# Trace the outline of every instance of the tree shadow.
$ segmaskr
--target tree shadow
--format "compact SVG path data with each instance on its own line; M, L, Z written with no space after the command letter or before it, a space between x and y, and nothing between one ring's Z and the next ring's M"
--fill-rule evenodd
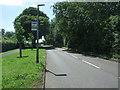
M39 46L39 49L44 49L48 50L55 49L55 47L53 46ZM30 49L34 51L36 51L36 47L30 48L32 47L25 47L22 49Z
M92 52L86 52L78 51L70 50L66 49L68 50L63 50L61 51L66 51L67 53L71 53L80 54L84 56L94 57L98 57L98 55Z
M79 54L81 53L76 51L65 49L67 50L63 50L61 51L65 51L69 53L74 53Z
M48 46L44 47L40 47L38 48L43 49L50 50L55 49L55 47L51 46Z
M21 56L23 57L18 56L17 58L25 58L30 57L28 55L26 56Z
M53 72L49 70L45 69L45 72L48 72L56 76L67 76L67 74L56 74Z

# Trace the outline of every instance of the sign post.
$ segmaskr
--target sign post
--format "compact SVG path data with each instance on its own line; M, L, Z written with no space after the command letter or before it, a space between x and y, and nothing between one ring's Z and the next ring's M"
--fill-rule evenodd
M37 31L38 29L38 22L36 21L32 21L31 24L31 31Z
M37 30L37 42L36 49L37 47L36 54L36 63L39 63L39 23L40 25L39 18L39 6L46 6L43 4L38 4L37 7L37 27L38 25Z

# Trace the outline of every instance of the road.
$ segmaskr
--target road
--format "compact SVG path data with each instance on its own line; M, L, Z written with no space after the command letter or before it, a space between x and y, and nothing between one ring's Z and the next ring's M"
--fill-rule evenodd
M119 80L118 71L118 63L102 59L95 57L86 56L82 54L72 53L71 53L60 48L55 48L57 49L51 49L47 50L47 54L46 67L47 71L46 72L45 88L118 88L118 78Z

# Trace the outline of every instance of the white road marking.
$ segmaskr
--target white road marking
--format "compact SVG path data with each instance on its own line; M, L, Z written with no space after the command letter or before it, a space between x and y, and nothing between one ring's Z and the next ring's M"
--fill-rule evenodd
M75 56L70 54L71 56L77 59L78 57Z
M75 56L66 52L63 53L73 56L71 57L73 57L77 59L78 57Z
M66 52L64 52L67 54L70 54Z
M84 60L81 60L84 62L98 69L99 69L101 68L97 66Z

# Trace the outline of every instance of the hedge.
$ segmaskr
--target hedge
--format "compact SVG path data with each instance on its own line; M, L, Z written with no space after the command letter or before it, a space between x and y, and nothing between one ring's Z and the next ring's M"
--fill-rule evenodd
M9 41L4 41L0 42L0 43L2 46L2 52L14 49L18 48L18 46L17 42Z

